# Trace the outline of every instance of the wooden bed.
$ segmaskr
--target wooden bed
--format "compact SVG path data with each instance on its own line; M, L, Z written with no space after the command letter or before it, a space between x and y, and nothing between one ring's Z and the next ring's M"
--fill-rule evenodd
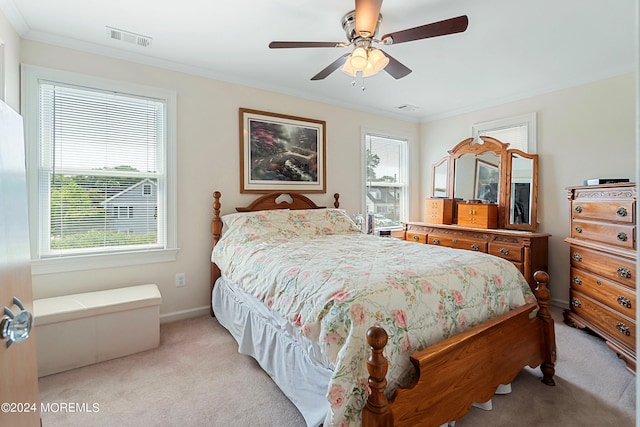
M362 425L366 427L375 426L438 426L460 418L466 414L474 402L485 402L492 398L499 384L509 384L525 366L536 367L540 366L544 383L551 386L555 385L553 378L556 355L554 322L549 312L550 294L548 287L549 276L546 272L538 271L534 275L537 286L534 292L539 304L527 304L411 355L411 360L417 374L415 383L410 387L398 389L390 399L385 398L387 362L383 354L388 335L382 327L371 326L367 334L367 339L372 351L367 363L371 393L362 414ZM278 202L282 193L271 193L259 197L247 207L235 208L239 212L276 209L317 209L322 208L303 195L291 193L289 202ZM220 215L220 203L221 193L216 191L214 197L211 229L214 247L221 237L223 224ZM211 269L211 291L220 274L218 267L212 262ZM339 194L334 194L334 207L339 208ZM538 308L536 315L530 314Z

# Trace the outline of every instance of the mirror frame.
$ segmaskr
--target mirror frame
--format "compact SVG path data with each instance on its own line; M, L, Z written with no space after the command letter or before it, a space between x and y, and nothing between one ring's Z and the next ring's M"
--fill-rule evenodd
M445 184L445 198L451 198L449 181L450 173L450 166L447 162L450 160L450 156L445 156L437 162L432 165L432 171L431 190L430 197L435 197L435 190L436 172L441 166L445 166L444 170L446 171Z
M506 186L506 192L509 202L506 206L505 228L533 231L537 228L537 208L538 186L538 154L531 154L515 149L508 150ZM523 224L511 223L511 217L510 213L511 206L513 159L516 155L526 159L532 160L532 176L530 200L531 200L530 213L530 224Z
M508 148L509 144L487 136L480 136L482 143L475 142L475 138L467 138L448 151L449 156L440 160L432 165L432 196L433 194L433 178L437 166L448 160L449 162L447 191L446 192L448 198L455 198L455 173L456 159L467 154L477 155L491 151L500 157L500 184L498 204L498 228L534 231L537 227L537 215L538 155L526 153L520 150ZM510 222L511 194L511 182L513 159L514 154L533 161L533 176L531 202L531 224L516 224Z

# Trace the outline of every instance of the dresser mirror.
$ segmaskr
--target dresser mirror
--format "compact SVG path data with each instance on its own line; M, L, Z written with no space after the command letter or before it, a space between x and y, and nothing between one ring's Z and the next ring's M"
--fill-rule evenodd
M444 198L448 197L449 165L449 158L450 157L446 156L434 164L432 168L432 189L431 196L438 198Z
M538 156L513 149L508 149L508 144L487 136L480 136L481 143L470 137L462 141L449 151L449 156L433 165L432 197L445 197L472 202L498 204L498 227L502 228L532 231L536 229ZM448 176L446 188L442 189L441 180L444 175L443 165L448 165Z
M537 155L528 154L518 150L512 149L508 151L508 161L510 176L508 176L507 188L506 192L509 196L507 228L530 230L535 230L537 221L537 182L538 160Z

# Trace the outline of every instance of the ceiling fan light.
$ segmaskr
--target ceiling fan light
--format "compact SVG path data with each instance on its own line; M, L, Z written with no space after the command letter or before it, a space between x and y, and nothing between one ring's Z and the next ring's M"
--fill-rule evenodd
M366 67L362 70L362 76L365 77L369 77L378 73L381 70L377 70L374 65L369 60Z
M352 77L355 76L356 72L356 70L351 66L350 61L351 60L347 60L344 64L341 69L342 72Z
M357 47L359 48L354 49L353 53L348 61L353 68L357 71L363 70L366 66L368 61L367 60L367 53L365 49L361 47Z
M377 49L372 49L369 53L369 61L372 65L376 73L382 70L387 66L389 62L389 58L385 56L383 52Z

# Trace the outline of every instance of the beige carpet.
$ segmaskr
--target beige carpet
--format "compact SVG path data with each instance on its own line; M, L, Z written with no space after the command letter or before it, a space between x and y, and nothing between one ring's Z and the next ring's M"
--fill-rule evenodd
M52 411L42 413L44 427L70 426L304 426L302 417L252 359L237 353L237 344L213 317L203 317L161 325L161 346L157 349L42 378L39 383L42 402L51 404ZM599 338L557 322L556 329L559 354L555 387L547 387L538 380L539 371L526 369L513 381L513 393L494 397L492 412L474 408L462 419L456 423L456 427L519 426L635 426L635 378ZM77 412L55 410L70 402ZM554 316L560 319L560 310L554 308Z

